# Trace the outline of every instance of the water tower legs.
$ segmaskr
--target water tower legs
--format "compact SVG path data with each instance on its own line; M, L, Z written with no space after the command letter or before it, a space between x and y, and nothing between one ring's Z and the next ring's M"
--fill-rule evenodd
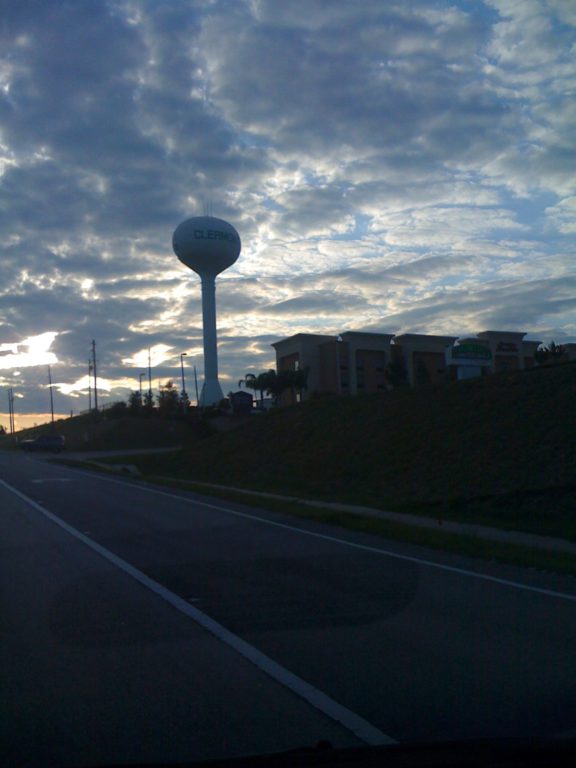
M216 323L215 276L203 274L201 278L202 292L204 362L204 382L200 398L200 406L217 405L223 398L223 393L218 380L217 340Z

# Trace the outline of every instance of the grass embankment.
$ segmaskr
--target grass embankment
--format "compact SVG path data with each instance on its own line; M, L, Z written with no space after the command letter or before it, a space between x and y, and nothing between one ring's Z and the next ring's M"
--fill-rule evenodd
M175 420L165 420L157 418L135 418L128 416L117 418L111 418L104 411L98 414L87 414L66 419L57 420L54 425L46 424L20 431L17 435L18 441L37 437L37 435L54 433L65 435L67 451L86 451L160 448L186 445L194 442L200 437L211 431L205 425L186 423ZM0 448L11 450L18 450L18 443L10 436L5 436L0 442Z
M576 364L506 374L416 391L406 391L351 398L325 398L255 417L242 428L200 439L176 454L133 457L129 460L145 474L200 481L321 500L369 506L566 538L576 540L575 504L576 492Z

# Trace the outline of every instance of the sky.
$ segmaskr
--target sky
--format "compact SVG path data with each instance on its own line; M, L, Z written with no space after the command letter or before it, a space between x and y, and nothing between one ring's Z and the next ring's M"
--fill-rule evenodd
M8 391L12 387L18 426L44 420L49 409L48 368L50 364L56 413L77 413L88 408L88 362L93 338L96 342L100 403L122 400L137 387L151 350L153 385L180 377L180 354L184 352L189 393L193 367L203 376L200 279L177 260L170 245L174 228L187 217L209 213L233 223L242 238L241 258L217 280L220 379L224 393L237 388L239 378L274 367L273 342L299 332L336 334L348 330L468 335L487 329L526 331L529 338L560 343L576 340L575 242L576 224L576 4L571 0L386 0L56 0L3 0L0 21L0 424L7 425Z

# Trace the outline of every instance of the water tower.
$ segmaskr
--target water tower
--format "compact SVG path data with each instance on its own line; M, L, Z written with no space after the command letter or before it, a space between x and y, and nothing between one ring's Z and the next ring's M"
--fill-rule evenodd
M224 220L209 216L188 218L178 226L173 235L173 249L179 260L199 275L201 279L202 298L204 360L204 382L200 398L200 406L216 405L224 396L218 380L215 290L215 279L218 274L233 265L239 256L241 248L240 237L234 227Z

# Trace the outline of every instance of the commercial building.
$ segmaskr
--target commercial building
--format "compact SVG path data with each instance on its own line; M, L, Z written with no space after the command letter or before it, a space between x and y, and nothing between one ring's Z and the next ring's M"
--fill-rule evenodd
M329 336L310 334L298 334L273 344L276 354L278 372L288 369L308 369L308 380L304 398L312 393L356 394L360 392L386 389L385 368L392 358L391 343L394 334L384 334L357 332L345 332L337 336Z
M394 338L394 346L398 348L398 356L403 360L407 381L410 386L429 383L434 384L439 383L446 378L447 368L445 351L457 342L457 337L417 334L402 334Z
M275 350L277 371L308 369L307 389L300 395L305 399L315 393L354 394L382 391L391 388L391 375L404 380L407 385L414 387L426 384L437 384L448 379L462 379L486 375L507 370L522 370L535 365L535 353L541 341L523 339L527 333L510 331L483 331L472 337L462 337L405 333L397 336L393 334L348 331L336 336L300 333L272 344ZM294 397L293 393L284 393L283 402L288 403Z
M542 341L524 341L525 333L502 331L484 331L471 338L460 339L457 344L446 350L447 364L456 370L456 377L459 379L511 370L522 370L535 366L535 354Z

